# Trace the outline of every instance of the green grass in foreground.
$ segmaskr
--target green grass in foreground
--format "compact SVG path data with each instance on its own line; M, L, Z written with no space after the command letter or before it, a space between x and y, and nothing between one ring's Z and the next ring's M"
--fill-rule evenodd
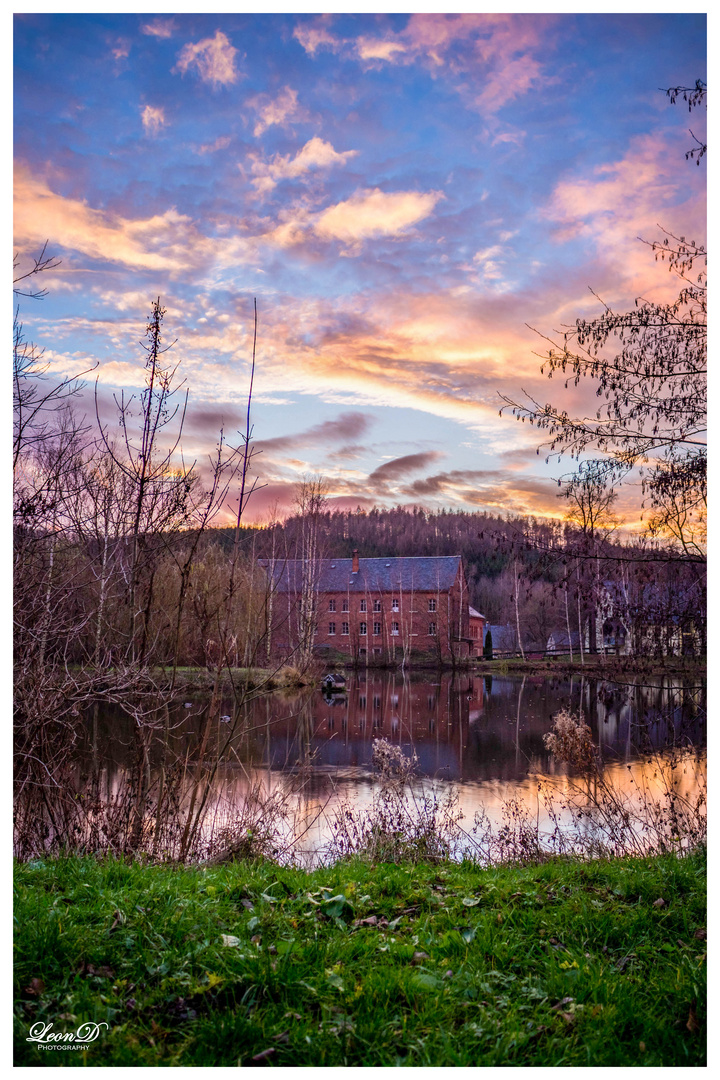
M260 863L201 869L144 866L81 858L30 862L15 867L15 1065L162 1066L252 1065L254 1055L270 1052L258 1063L282 1066L651 1066L701 1066L706 1062L705 950L706 865L703 852L690 857L586 862L554 861L533 867L483 869L470 865L373 866L357 861L309 873ZM74 1032L84 1020L109 1024L87 1051L43 1050L26 1039L32 1024L51 1023L53 1032Z

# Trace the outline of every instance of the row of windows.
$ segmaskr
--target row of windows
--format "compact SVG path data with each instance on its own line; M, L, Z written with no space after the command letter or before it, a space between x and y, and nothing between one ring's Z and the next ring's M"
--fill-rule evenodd
M428 612L434 612L437 610L437 602L435 598L430 598L428 601ZM360 612L368 612L367 599L360 599ZM373 612L378 613L382 611L381 602L377 600L373 602ZM391 602L391 611L399 611L399 600L394 598ZM336 611L336 600L330 599L328 605L328 609L331 613ZM342 603L342 612L349 612L350 608L348 599L344 599Z
M377 621L373 623L373 636L379 636L382 632L382 624ZM365 622L360 622L359 627L359 634L362 636L367 636L368 630L368 624ZM399 636L399 622L393 621L391 625L391 636ZM437 632L435 622L428 623L428 636L435 636ZM348 622L342 622L341 636L349 636L350 630ZM336 635L336 622L329 622L328 627L328 636Z

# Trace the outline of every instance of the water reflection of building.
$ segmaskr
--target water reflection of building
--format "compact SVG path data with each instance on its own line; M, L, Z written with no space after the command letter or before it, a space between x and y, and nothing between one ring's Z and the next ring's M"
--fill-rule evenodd
M329 695L313 694L305 709L304 731L319 752L323 766L361 766L370 764L373 739L383 738L417 754L421 771L432 775L442 769L454 776L461 775L471 720L476 721L482 714L484 698L483 680L466 675L452 677L445 675L426 680L411 679L370 670L351 675L344 694ZM276 761L290 749L289 741L297 734L297 717L286 715L273 722L270 734L273 755Z

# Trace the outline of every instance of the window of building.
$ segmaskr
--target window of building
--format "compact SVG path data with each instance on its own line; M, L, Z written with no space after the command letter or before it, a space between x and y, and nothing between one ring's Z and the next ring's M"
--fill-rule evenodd
M434 709L435 705L435 695L431 694L427 696L427 705L428 709Z
M381 603L378 599L373 602L373 611L377 613L381 611Z
M359 707L365 710L367 703L367 695L359 695Z
M391 632L393 636L398 636L399 634L399 623L394 621L392 623L392 627Z
M437 609L437 602L435 598L428 599L428 612L435 612Z
M381 635L381 624L378 620L373 623L373 635Z
M380 709L381 699L380 695L374 695L373 700L373 707L376 709Z
M431 621L428 625L428 636L436 636L436 623Z
M348 636L349 634L349 623L347 622L343 622L342 625L342 635L344 636Z
M328 625L328 635L335 635L336 631L336 626L335 622L330 622Z
M392 602L392 611L396 612L399 611L399 600L397 599L393 599Z
M367 623L365 622L360 622L360 627L359 632L361 636L366 636L367 634Z
M367 649L365 648L360 648L359 651L359 656L364 658L367 654Z
M336 602L333 598L329 601L329 605L328 609L331 613L336 611Z
M382 653L382 649L379 647L374 647L373 650L373 655L380 656Z
M350 600L347 599L343 600L342 612L348 612L349 610L349 601Z
M366 612L367 610L367 602L365 599L361 599L360 604L360 611L362 612Z

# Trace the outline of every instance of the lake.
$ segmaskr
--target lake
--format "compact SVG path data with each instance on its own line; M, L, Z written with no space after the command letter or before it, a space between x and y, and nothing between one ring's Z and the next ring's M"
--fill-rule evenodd
M170 710L161 729L140 737L135 723L119 709L105 710L91 719L74 761L75 788L117 808L134 800L142 776L149 815L142 825L145 836L160 828L152 815L152 802L176 778L175 805L179 814L192 798L204 811L199 835L210 837L234 820L250 792L283 795L292 817L284 826L287 835L295 834L294 851L309 861L321 856L329 837L328 821L340 804L368 807L379 783L372 767L372 744L379 738L417 757L415 790L426 790L431 781L441 793L453 788L467 830L478 812L498 826L509 801L518 800L534 813L541 828L550 824L537 787L562 793L572 781L572 770L556 761L543 744L555 716L563 708L582 714L600 751L603 777L627 798L670 781L680 796L692 797L705 782L705 759L672 756L672 750L706 745L706 685L678 677L643 677L620 683L581 677L489 676L424 672L402 673L370 670L350 673L343 693L329 694L317 691L265 695L236 708L225 699L214 722L208 722L209 695L189 696Z

